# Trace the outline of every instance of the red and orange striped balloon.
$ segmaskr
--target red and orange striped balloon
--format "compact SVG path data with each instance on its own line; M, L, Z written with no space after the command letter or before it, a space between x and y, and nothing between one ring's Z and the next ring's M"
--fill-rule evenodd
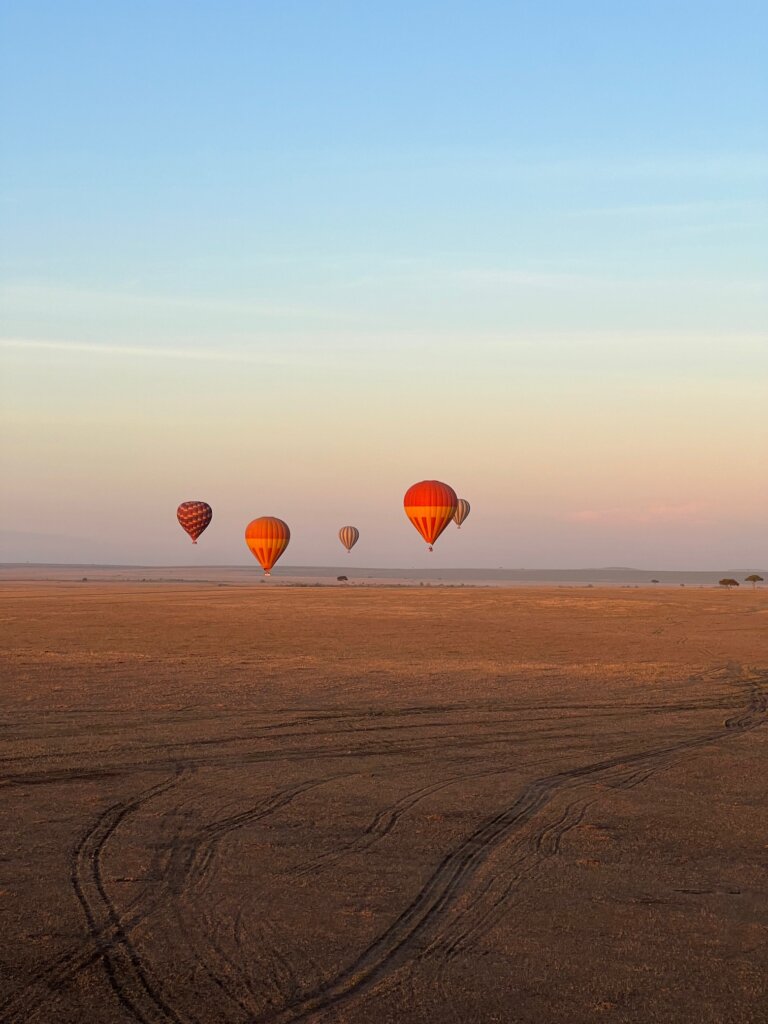
M177 518L181 526L191 538L194 544L210 523L212 519L212 507L204 501L191 500L181 503L177 510Z
M248 524L245 533L245 540L251 552L263 568L266 576L271 575L271 570L281 556L290 541L290 531L286 523L280 519L273 517L266 516L255 519Z
M339 538L344 547L350 552L352 547L356 544L359 538L359 530L353 526L345 526L340 529L339 534Z
M434 543L454 517L458 501L455 491L448 485L436 480L425 480L410 486L404 497L404 506L406 514L411 522L428 544L430 552Z

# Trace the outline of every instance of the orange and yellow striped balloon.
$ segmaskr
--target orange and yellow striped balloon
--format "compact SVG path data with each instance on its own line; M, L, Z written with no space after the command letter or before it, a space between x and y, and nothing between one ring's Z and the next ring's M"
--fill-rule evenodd
M458 499L456 511L453 518L456 523L458 528L460 529L462 524L466 519L470 511L470 505L468 501L462 498Z
M271 570L281 556L290 541L290 531L286 523L278 518L266 516L255 519L249 523L245 532L245 540L251 552L263 568L266 576L271 575Z
M454 517L458 501L455 491L449 486L439 481L425 480L410 486L404 497L404 506L406 514L411 522L428 544L431 552L433 544Z
M339 537L342 544L345 547L349 553L351 549L357 542L359 538L359 530L353 526L343 526L339 532Z

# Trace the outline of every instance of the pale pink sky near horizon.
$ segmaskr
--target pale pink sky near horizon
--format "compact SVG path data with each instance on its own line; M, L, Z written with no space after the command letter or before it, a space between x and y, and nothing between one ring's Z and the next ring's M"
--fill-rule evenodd
M162 354L6 347L3 354L13 387L4 394L3 477L14 484L4 499L3 561L131 562L138 564L248 564L251 559L242 538L248 520L262 514L278 515L290 524L293 536L283 564L343 564L391 567L569 567L613 565L684 569L758 566L767 562L765 511L768 505L763 381L721 374L659 375L620 372L615 347L541 336L533 356L529 344L486 339L481 381L477 361L481 346L454 345L434 361L430 344L420 351L386 348L363 359L265 369L258 362L168 357ZM461 531L447 530L430 556L402 512L402 495L411 482L427 477L445 480L472 503L472 514ZM175 522L176 505L190 497L208 500L215 520L194 548ZM648 338L644 349L649 360L687 345L694 359L695 338ZM335 535L340 525L358 525L362 538L348 561Z

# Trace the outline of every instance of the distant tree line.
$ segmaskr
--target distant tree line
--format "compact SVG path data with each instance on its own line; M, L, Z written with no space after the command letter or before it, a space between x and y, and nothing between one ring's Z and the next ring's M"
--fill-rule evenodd
M738 581L732 578L724 578L719 581L719 585L727 589L731 589L740 585ZM750 582L754 590L759 582L763 582L763 578L757 574L751 574L745 578L745 582Z

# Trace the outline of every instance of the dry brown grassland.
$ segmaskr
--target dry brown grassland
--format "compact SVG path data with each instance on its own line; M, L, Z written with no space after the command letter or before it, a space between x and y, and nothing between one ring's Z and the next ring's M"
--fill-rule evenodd
M399 1024L472 1022L734 1024L768 1021L768 591L455 588L338 589L63 583L3 585L0 594L4 640L0 704L0 1020L5 1024L287 1024L298 1021Z

